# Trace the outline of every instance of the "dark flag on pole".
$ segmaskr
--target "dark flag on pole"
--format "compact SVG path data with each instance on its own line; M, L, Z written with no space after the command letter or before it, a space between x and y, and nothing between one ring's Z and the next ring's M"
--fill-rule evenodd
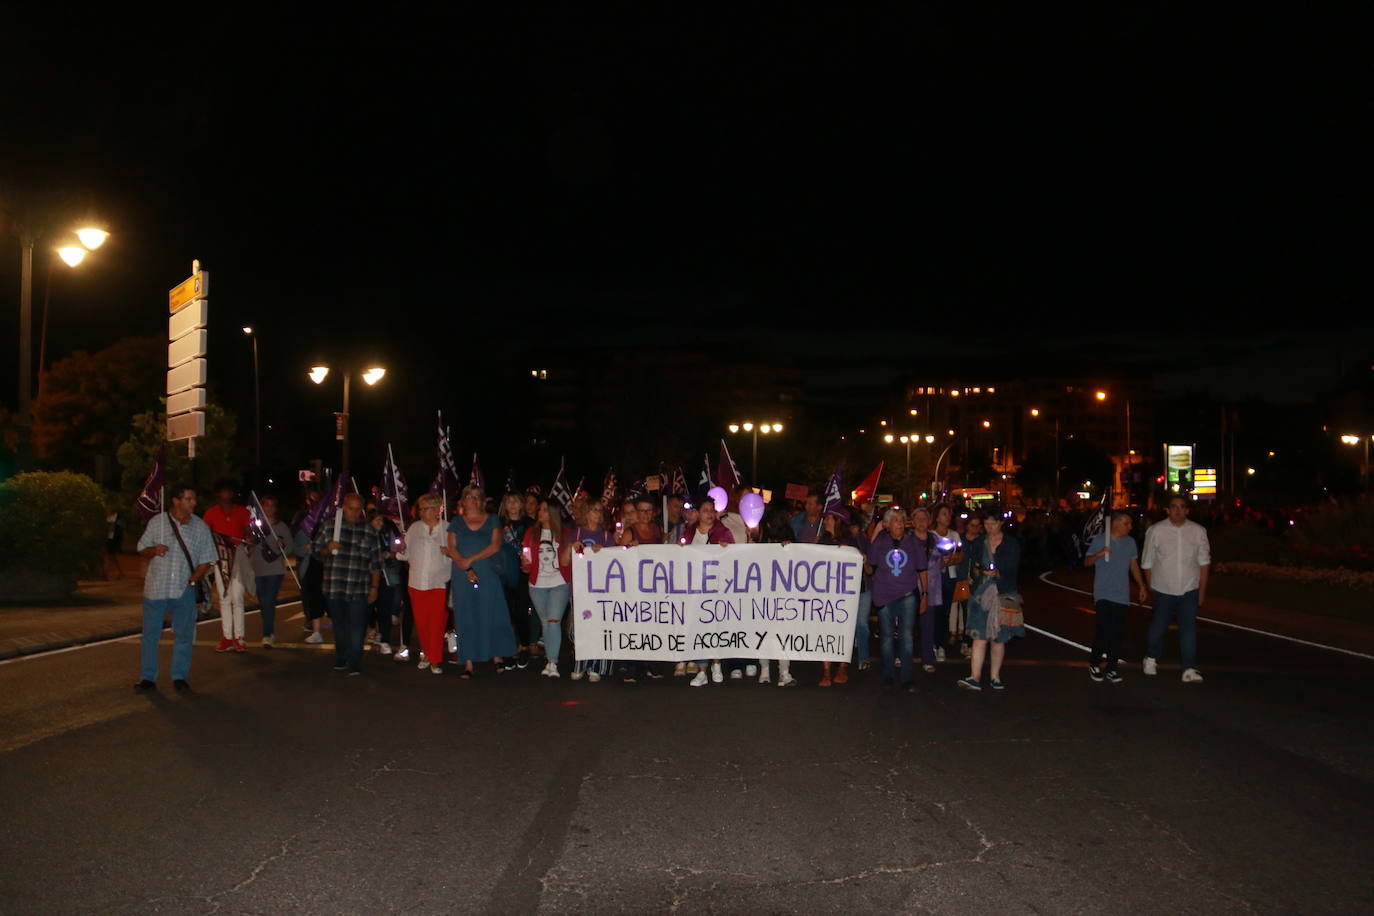
M683 471L682 466L677 466L674 470L668 490L670 495L678 496L686 500L690 495Z
M1078 551L1080 556L1085 554L1092 540L1097 534L1106 532L1109 528L1110 516L1111 490L1105 490L1098 507L1093 511L1085 522L1079 538Z
M165 442L159 450L150 473L142 490L136 500L136 508L142 520L146 523L163 511L163 490L165 485L166 463L166 447Z
M481 470L478 458L478 453L474 452L469 484L476 486L482 489L485 494L486 491L485 480Z
M613 512L617 493L617 480L615 472L612 467L608 472L604 480L603 491L601 498L606 512Z
M250 524L248 530L248 539L259 549L264 560L269 563L275 561L281 554L281 547L258 497L255 491L250 490L250 503L248 507L250 515Z
M456 494L461 490L451 447L448 428L443 425L442 411L438 411L438 456L439 468L435 479L428 492L442 497L446 511L451 499L451 494Z
M823 506L823 515L833 514L840 515L843 511L843 502L841 483L841 466L837 465L827 484L822 498Z
M723 438L720 442L720 453L715 476L715 483L731 493L742 481L739 471L729 453Z
M513 467L508 468L508 474L506 480L504 492L508 494L516 492L515 476L515 472Z
M700 495L704 496L713 485L712 479L712 475L709 462L709 457L703 454L703 468L699 483Z
M326 523L332 518L343 495L343 480L341 476L336 478L334 483L328 494L322 498L311 508L302 521L301 526L307 537L313 539L320 526Z
M387 460L384 466L381 497L378 505L384 515L398 520L404 529L407 520L406 511L408 499L407 487L403 475L395 463L391 445L388 444Z
M568 518L572 518L572 495L567 486L564 477L565 470L563 461L561 461L559 471L549 493L549 498L559 504Z

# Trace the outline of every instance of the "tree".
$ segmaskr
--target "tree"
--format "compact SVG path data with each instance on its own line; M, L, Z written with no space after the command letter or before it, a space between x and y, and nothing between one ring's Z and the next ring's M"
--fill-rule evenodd
M105 476L104 467L115 458L116 450L127 435L130 417L154 402L162 390L165 371L165 343L158 337L124 338L106 349L91 353L81 350L51 365L40 381L40 391L33 403L33 440L36 459L46 467L95 470L98 479Z
M143 487L159 449L165 443L166 427L165 398L163 407L157 411L144 411L134 416L128 436L118 449L117 456L121 467L120 490L126 496L125 505L131 504ZM237 477L238 469L230 458L237 426L234 413L214 404L206 406L206 435L196 439L196 482L203 504L208 499L214 481L224 477ZM168 463L166 482L168 486L191 481L191 465L185 442L167 443Z
M1082 489L1083 482L1091 480L1094 493L1111 486L1113 481L1113 465L1109 456L1099 448L1077 439L1067 439L1062 442L1059 452L1060 466L1059 482L1063 492L1055 493L1054 450L1050 449L1032 451L1018 469L1017 481L1026 497L1038 499L1062 497L1066 493Z

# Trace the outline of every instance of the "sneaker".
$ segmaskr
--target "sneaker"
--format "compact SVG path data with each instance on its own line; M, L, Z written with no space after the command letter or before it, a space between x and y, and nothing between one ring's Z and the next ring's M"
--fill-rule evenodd
M789 674L788 675L780 677L777 686L781 688L796 686L797 680Z
M146 679L142 679L134 685L134 689L139 692L145 692L155 688L155 682Z
M937 670L934 664L922 664L922 670L927 673L933 673Z
M221 653L235 650L236 646L234 641L228 638L222 638L217 645L215 651Z
M1091 680L1095 682L1102 682L1104 678L1103 670L1093 663L1090 663L1088 667L1088 672Z
M262 648L269 649L273 647L275 643L275 637L271 635L263 637L262 642Z
M674 677L681 677L686 675L686 665L682 662L678 662L674 668Z
M753 678L758 672L758 665L750 664L745 667L745 676Z
M570 679L574 681L580 681L584 676L583 672L575 669L570 675Z
M1154 676L1157 674L1157 666L1156 659L1149 657L1145 657L1142 662L1143 675Z
M771 680L768 667L764 667L758 677L758 684L769 684Z
M357 669L352 669L348 671L347 677L361 676L362 672Z
M935 659L937 662L941 662L945 661L946 657L945 649L942 647L937 647L935 650Z
M1124 679L1116 670L1108 670L1105 674L1105 678L1108 683L1119 684L1123 683Z
M961 688L976 691L981 691L982 687L979 681L970 676L957 681L957 685Z
M422 650L419 654L419 662L427 662L428 660L426 655Z
M380 638L379 631L375 628L369 630L365 639L365 644L375 644L380 642Z
M338 663L333 666L332 670L337 671L344 671L348 670L349 666L342 663Z
M173 681L174 688L179 692L189 692L191 688L188 681L184 679L177 679Z
M243 653L247 651L245 642L241 637L234 640L234 652Z
M708 676L706 670L699 670L690 683L690 687L698 687L705 686L708 682Z
M587 679L589 683L599 683L603 677L594 671L587 672Z
M304 642L310 644L322 644L324 641L322 634L318 632L311 632L311 634L304 639Z
M381 655L386 656L393 654L393 650L389 643L385 642L381 642L379 645L379 651Z
M1194 668L1188 668L1183 671L1181 678L1182 682L1187 683L1199 683L1203 682L1203 676Z
M657 669L654 663L648 663L644 669L644 676L651 680L658 680L663 678L663 676Z
M522 670L528 667L529 661L529 651L523 648L518 651L516 661L516 667Z
M895 660L894 664L896 668L901 668L903 663L901 658Z
M731 680L740 680L744 677L744 672L739 669L734 669L730 672L729 676Z
M717 684L722 683L724 679L721 664L716 662L711 664L710 668L712 681Z
M866 660L858 662L858 671L865 671L871 669L871 662Z
M393 660L398 661L405 661L410 659L410 651L408 646L403 646L400 650L395 652L393 656Z
M443 673L441 665L434 665L429 668L431 673L435 675L439 675Z
M541 673L542 676L553 678L559 678L560 674L558 669L556 663L552 661L548 661Z
M1004 690L1006 685L999 679L995 678L991 680L990 685L993 690Z
M430 668L430 665L428 661L422 659L417 665L418 670L424 671Z
M635 674L627 671L622 674L621 681L624 684L637 684L637 678Z
M697 662L688 662L686 665L686 674L696 674L700 670Z

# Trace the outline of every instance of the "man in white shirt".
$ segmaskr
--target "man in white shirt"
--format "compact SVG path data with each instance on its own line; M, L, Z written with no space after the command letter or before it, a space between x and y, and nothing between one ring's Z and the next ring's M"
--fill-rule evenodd
M1171 620L1177 616L1183 670L1182 679L1184 683L1197 683L1204 680L1196 668L1196 617L1205 600L1210 562L1210 547L1205 528L1187 519L1189 509L1187 500L1181 496L1172 496L1168 505L1168 517L1147 529L1140 566L1154 597L1154 615L1148 631L1147 654L1143 661L1143 674L1156 675L1156 661L1162 653L1164 635Z

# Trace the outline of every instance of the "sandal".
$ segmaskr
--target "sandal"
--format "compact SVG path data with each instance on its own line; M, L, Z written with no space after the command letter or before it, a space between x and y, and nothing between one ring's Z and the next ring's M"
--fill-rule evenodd
M470 680L474 677L474 673L471 669L466 669L461 670L458 675L459 679Z

